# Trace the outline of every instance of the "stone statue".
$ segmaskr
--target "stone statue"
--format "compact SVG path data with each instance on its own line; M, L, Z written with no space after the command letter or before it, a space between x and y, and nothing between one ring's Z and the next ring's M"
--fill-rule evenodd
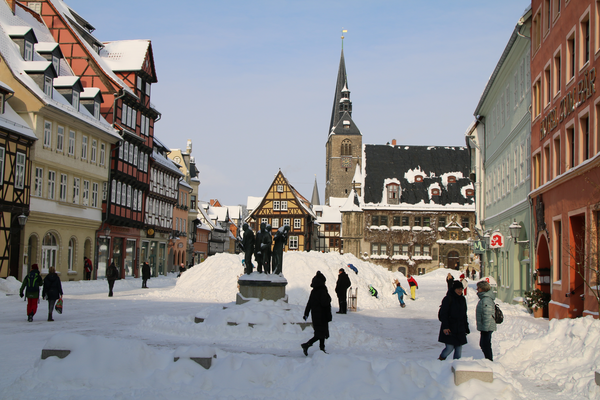
M261 248L262 238L265 233L266 227L266 223L262 222L260 226L260 230L256 233L255 238L254 252L255 260L257 264L257 273L263 273L263 254Z
M261 246L263 266L265 273L270 274L271 272L271 262L272 242L273 242L271 234L272 229L271 225L267 224L264 232L261 237Z
M272 265L274 274L282 274L282 267L283 251L286 244L287 244L288 236L290 229L290 225L285 225L278 229L274 236L273 242L274 242L272 257Z
M244 234L242 241L242 247L244 251L245 255L244 261L245 263L245 273L250 275L253 271L252 259L252 255L254 251L255 243L255 237L254 233L247 223L244 223L242 227Z

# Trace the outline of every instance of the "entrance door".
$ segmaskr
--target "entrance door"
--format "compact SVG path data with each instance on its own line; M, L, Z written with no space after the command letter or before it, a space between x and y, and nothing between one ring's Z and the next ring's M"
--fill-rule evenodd
M460 260L459 253L456 251L450 251L447 256L448 264L448 268L459 270L460 266Z
M571 255L570 260L571 267L569 273L571 283L569 287L570 291L570 308L569 310L571 318L579 317L583 315L584 302L582 297L584 293L584 280L583 278L586 274L586 258L585 237L586 233L585 224L585 215L576 216L570 217L571 234L569 238L571 242L569 246Z

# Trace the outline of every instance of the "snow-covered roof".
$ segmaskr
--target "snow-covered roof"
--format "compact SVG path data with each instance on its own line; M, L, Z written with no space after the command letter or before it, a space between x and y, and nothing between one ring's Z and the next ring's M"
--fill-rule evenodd
M189 189L193 189L192 188L185 180L186 179L180 179L179 181L179 185L185 187Z
M151 158L158 164L166 168L172 173L178 176L184 176L181 172L175 165L172 161L165 157L155 151L152 152Z
M6 33L10 36L25 36L28 32L32 30L32 27L23 25L10 25L5 28Z
M83 99L94 98L100 93L100 89L98 88L91 88L87 87L81 92L80 97L80 99Z
M60 45L56 42L39 42L34 45L34 50L41 53L52 52Z
M108 66L114 71L134 71L141 70L150 44L150 40L122 40L118 41L104 42L105 47L100 51L100 55L105 61Z
M361 209L362 202L360 198L353 189L352 189L346 201L342 207L340 207L340 212L362 212L362 207Z
M14 90L9 86L5 83L1 81L0 82L0 88L10 93L14 93Z
M263 197L259 197L249 196L247 198L247 209L250 212L255 209L259 206L263 199Z
M11 131L20 135L26 137L30 139L37 140L37 138L33 131L27 124L11 107L8 102L5 102L4 114L0 114L0 128Z
M80 79L78 76L60 76L53 79L53 83L54 87L71 87L77 83Z
M335 207L324 205L319 205L314 207L314 211L318 213L320 210L321 216L317 216L316 222L320 224L329 223L341 223L341 214L339 205Z
M43 60L45 61L23 61L23 65L22 67L23 71L28 72L44 72L53 64L49 61Z
M239 206L226 206L228 210L229 214L229 217L232 219L240 219L242 214L242 207L238 205Z

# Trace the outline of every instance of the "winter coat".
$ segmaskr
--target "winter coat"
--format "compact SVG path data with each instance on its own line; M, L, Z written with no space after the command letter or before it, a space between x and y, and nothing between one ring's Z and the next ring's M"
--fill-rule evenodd
M496 323L494 318L495 310L495 295L491 290L486 292L478 292L477 294L480 299L476 307L476 311L477 331L483 331L492 332L497 330Z
M314 332L314 336L318 338L329 338L328 322L332 321L331 304L331 298L325 285L326 279L324 275L318 271L316 275L313 279L311 285L312 289L305 309L304 316L308 317L309 312L311 313Z
M108 281L115 281L118 277L119 273L114 263L111 263L108 268L106 272L106 277Z
M457 346L463 345L467 343L467 339L466 335L470 333L467 315L467 307L466 300L463 296L459 295L452 289L444 298L441 305L440 312L441 327L439 333L438 341L443 343L450 344ZM443 330L450 329L451 333L448 335L444 334Z
M146 280L150 279L150 268L148 263L144 263L142 266L142 279Z
M407 281L410 287L415 286L416 286L417 290L418 289L418 285L415 279L411 275L411 277L407 279Z
M21 297L23 297L23 293L24 289L28 289L25 292L25 296L28 298L39 298L39 289L41 285L42 287L43 282L40 274L37 269L32 269L23 281L20 290Z
M63 294L61 282L59 276L55 273L49 273L44 279L42 294L42 297L51 300L58 300Z
M341 298L345 298L347 291L347 289L351 286L351 282L348 275L347 275L345 271L342 271L338 276L337 282L336 284L335 291L338 297Z
M402 297L407 294L406 292L401 286L397 286L395 291L391 294L397 294L398 296L399 301L402 301Z

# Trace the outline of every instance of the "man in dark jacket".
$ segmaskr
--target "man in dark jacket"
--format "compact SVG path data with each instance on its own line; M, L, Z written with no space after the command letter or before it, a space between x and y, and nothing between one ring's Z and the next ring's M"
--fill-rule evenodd
M23 280L22 285L20 289L20 297L23 298L24 296L23 292L26 287L27 309L28 321L31 323L36 312L39 299L39 289L43 282L39 272L38 265L36 264L32 264L30 273Z
M44 279L42 294L42 298L48 300L49 311L48 314L48 321L54 321L52 315L55 304L58 299L62 297L63 294L61 282L59 277L56 273L54 267L50 267L48 275Z
M144 263L142 266L142 288L147 288L147 280L150 279L150 268L148 262L144 262Z
M91 260L84 256L84 264L85 280L91 280L91 276L93 268L93 264L92 264Z
M314 332L314 336L308 342L301 344L304 354L308 355L307 351L318 339L320 342L320 349L325 353L325 339L329 338L328 322L332 321L331 306L331 298L325 285L326 279L324 275L318 270L311 284L312 289L304 314L304 320L307 320L310 311Z
M115 280L117 279L119 274L118 270L115 265L114 261L112 261L108 268L106 272L106 277L108 282L109 288L109 292L108 296L111 297L113 296L113 289Z
M347 300L346 296L347 290L351 285L350 279L346 273L343 268L340 268L338 278L336 285L335 291L338 298L339 307L339 311L335 313L343 314L347 314Z
M254 233L247 223L244 223L242 227L244 234L242 241L242 247L244 251L245 256L244 260L245 266L245 274L251 274L253 271L252 259L252 255L254 252L255 241L255 237Z
M453 359L460 359L462 352L462 346L467 343L467 337L466 335L470 333L467 315L467 306L465 298L463 296L463 287L461 282L457 281L453 285L453 290L448 293L443 300L439 312L439 317L441 324L438 341L446 344L446 346L440 355L438 360L445 360L450 353L454 351Z

